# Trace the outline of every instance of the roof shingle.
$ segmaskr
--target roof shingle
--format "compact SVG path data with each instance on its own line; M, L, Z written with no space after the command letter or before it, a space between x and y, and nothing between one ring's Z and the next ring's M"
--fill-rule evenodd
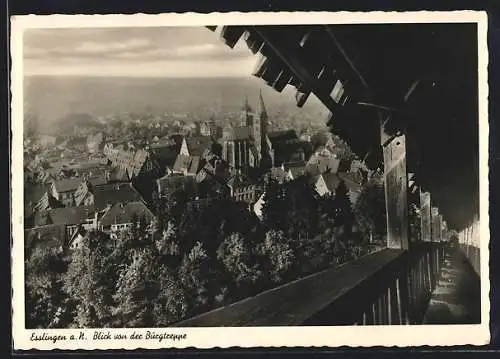
M82 181L80 178L65 178L67 179L54 180L53 182L57 191L57 192L61 193L64 192L68 192L75 191L78 187Z
M196 156L201 157L203 154L204 150L209 149L210 149L213 141L211 137L209 136L189 136L191 137L186 137L186 142L188 149L189 154L192 156Z
M115 204L111 209L104 214L99 223L104 226L108 226L113 224L130 223L135 219L133 218L139 219L145 217L147 221L151 221L154 217L153 213L149 210L143 201L134 201L126 204L120 203Z

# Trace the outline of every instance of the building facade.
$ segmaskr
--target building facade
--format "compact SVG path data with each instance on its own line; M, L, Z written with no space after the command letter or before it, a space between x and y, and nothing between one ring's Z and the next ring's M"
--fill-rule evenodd
M234 127L227 133L223 143L223 159L226 160L232 169L247 171L251 168L264 167L272 167L272 150L270 142L267 135L269 126L267 113L263 99L262 94L259 93L258 108L255 114L245 98L245 100L240 119L240 126Z

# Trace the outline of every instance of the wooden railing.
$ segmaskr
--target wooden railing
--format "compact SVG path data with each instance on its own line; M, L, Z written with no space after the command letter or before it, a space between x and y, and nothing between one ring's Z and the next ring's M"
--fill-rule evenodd
M410 250L384 249L338 267L329 269L264 292L252 297L180 322L173 326L182 327L255 326L340 325L365 325L416 324L421 323L426 310L431 293L437 281L438 275L444 260L445 243L421 243L414 244Z

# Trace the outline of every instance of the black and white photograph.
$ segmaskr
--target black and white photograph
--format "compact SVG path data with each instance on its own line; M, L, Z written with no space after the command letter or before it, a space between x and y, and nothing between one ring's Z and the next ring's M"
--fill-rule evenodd
M59 27L57 18L12 19L13 31L13 147L12 180L19 188L13 189L14 297L14 340L26 348L72 346L146 347L130 341L132 333L156 346L197 346L202 328L222 330L210 335L214 345L291 345L301 329L312 330L311 345L349 345L371 339L371 345L396 345L406 340L428 343L482 344L488 341L488 266L487 101L484 53L484 14L469 12L462 18L432 16L373 21L353 12L351 22L296 15L297 23L264 20L241 13L230 22L228 16L200 15L193 25L185 13L173 18L127 15L107 20L65 15ZM347 343L331 337L335 332L358 329ZM254 342L237 330L244 328L262 329ZM279 334L283 326L297 331ZM409 328L426 338L418 341Z

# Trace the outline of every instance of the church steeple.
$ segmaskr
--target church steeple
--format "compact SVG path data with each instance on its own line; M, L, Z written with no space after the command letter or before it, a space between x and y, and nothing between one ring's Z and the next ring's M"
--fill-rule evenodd
M253 122L253 118L252 109L249 104L248 102L248 98L249 97L245 96L244 104L242 107L241 122L241 126L251 126Z
M248 96L245 95L244 103L242 107L242 111L247 112L247 113L252 111L252 109L249 104L248 101Z
M267 113L264 102L262 94L262 92L260 89L259 95L258 106L256 114L258 115L256 116L262 120L263 118L267 119Z
M262 94L262 90L259 93L258 105L256 115L256 120L260 124L258 140L260 141L259 145L259 149L261 154L262 161L261 166L264 168L268 168L272 166L273 158L272 151L272 147L268 137L268 131L269 125L268 120L268 116Z

